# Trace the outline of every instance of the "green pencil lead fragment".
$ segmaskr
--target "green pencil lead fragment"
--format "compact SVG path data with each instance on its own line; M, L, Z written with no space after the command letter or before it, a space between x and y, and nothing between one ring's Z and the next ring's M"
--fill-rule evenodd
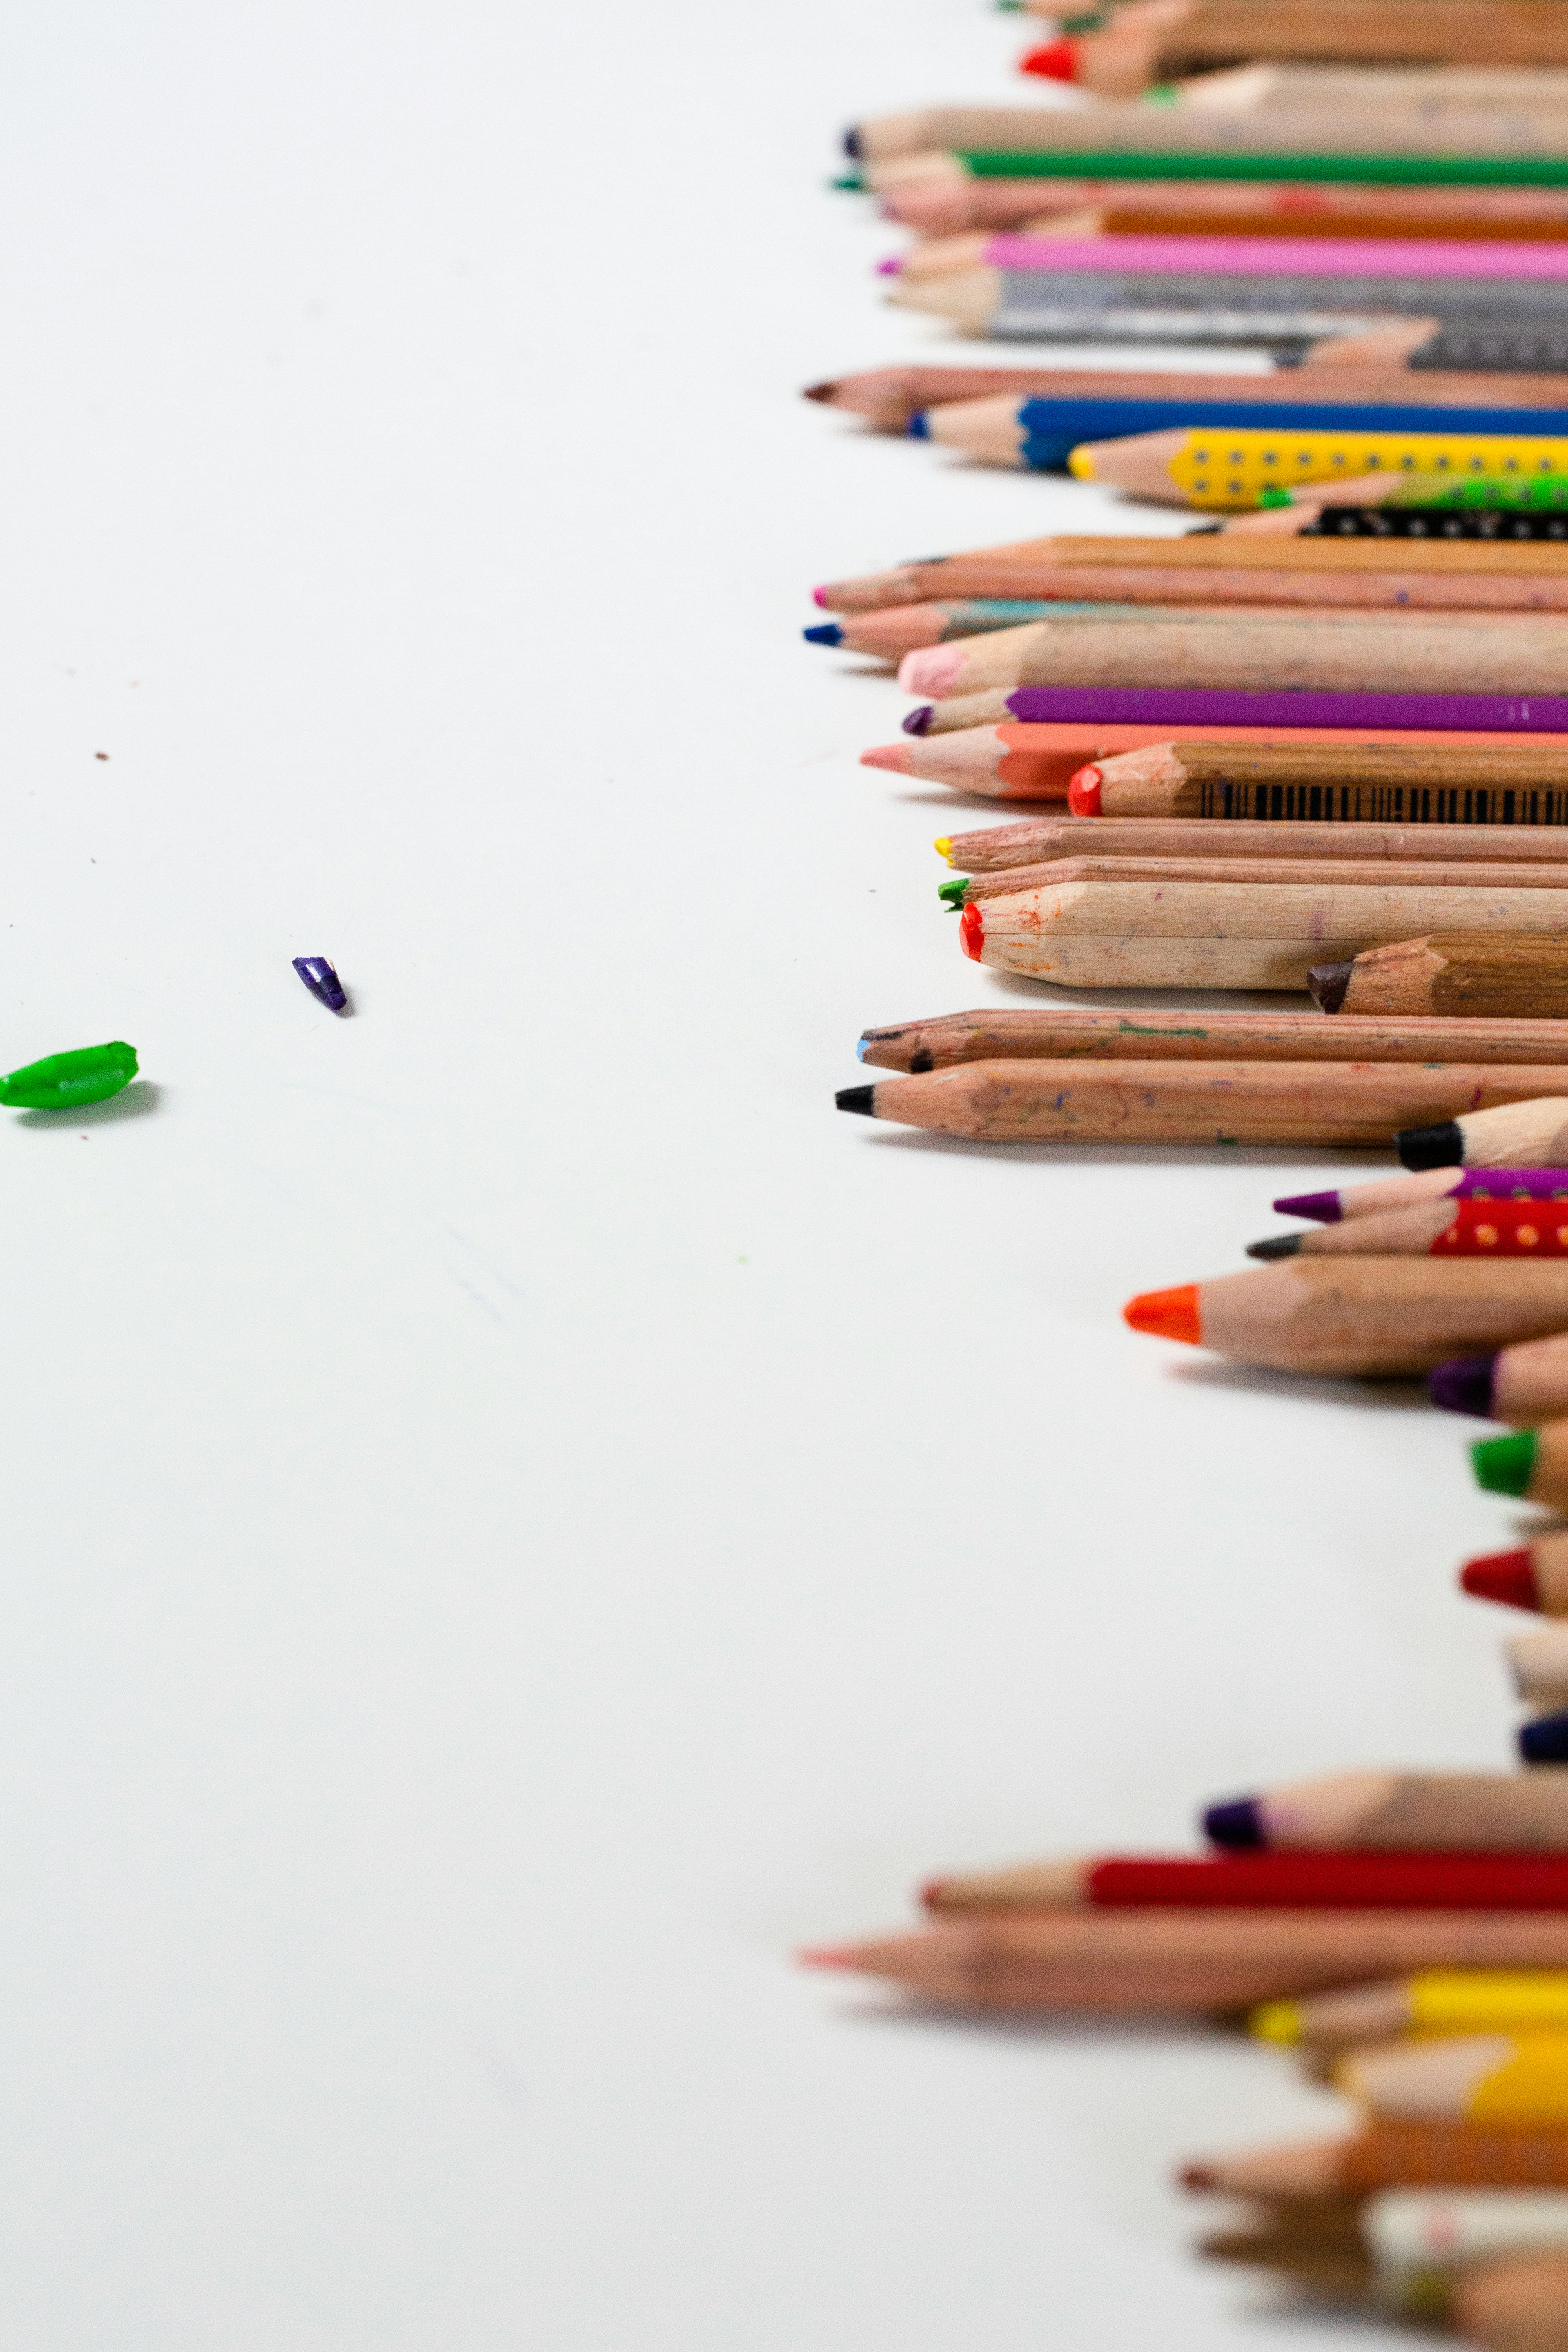
M1485 1490L1518 1496L1526 1495L1533 1471L1537 1443L1535 1433L1528 1431L1476 1443L1469 1448L1476 1482Z
M49 1055L0 1077L0 1106L27 1109L68 1110L113 1097L138 1073L136 1050L123 1041L107 1044Z
M964 903L964 893L968 886L968 877L959 877L939 884L938 896L950 911L958 911Z

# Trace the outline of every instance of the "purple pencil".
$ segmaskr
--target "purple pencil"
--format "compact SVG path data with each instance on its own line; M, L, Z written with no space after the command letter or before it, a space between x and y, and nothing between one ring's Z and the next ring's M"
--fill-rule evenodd
M1409 1206L1437 1199L1568 1201L1568 1169L1462 1169L1447 1166L1339 1190L1278 1198L1271 1204L1276 1211L1328 1224L1389 1208Z
M959 727L1020 722L1075 722L1163 727L1196 730L1214 726L1279 727L1393 730L1568 733L1568 696L1441 694L1349 691L1044 687L986 690L921 706L904 717L903 730L918 737Z

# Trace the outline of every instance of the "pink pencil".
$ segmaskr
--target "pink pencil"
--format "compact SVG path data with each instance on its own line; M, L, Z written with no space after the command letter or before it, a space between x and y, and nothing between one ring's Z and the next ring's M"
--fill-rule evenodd
M1291 277L1370 276L1539 280L1568 279L1568 244L1444 240L1113 235L1073 239L1000 234L986 241L982 265L1014 271L1084 272L1191 272L1200 274L1280 274Z

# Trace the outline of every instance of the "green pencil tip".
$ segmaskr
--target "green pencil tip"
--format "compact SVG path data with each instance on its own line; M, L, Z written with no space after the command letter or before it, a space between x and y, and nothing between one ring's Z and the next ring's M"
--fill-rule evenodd
M1521 1498L1527 1494L1531 1479L1537 1447L1536 1433L1527 1431L1478 1442L1469 1448L1475 1477L1483 1489Z
M831 190L841 192L864 192L866 185L863 176L857 173L847 173L835 177L827 184Z
M955 877L938 886L938 897L951 911L959 911L964 903L964 894L968 887L968 877Z

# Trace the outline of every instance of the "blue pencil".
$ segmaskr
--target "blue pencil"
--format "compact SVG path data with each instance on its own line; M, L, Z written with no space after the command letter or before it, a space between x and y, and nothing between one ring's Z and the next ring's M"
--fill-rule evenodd
M1568 435L1568 407L1530 409L1321 402L1248 401L1244 395L1235 399L992 398L952 404L916 415L908 428L910 435L962 449L972 457L1041 470L1064 471L1070 450L1081 441L1110 440L1182 425L1330 430L1508 434L1548 436Z

